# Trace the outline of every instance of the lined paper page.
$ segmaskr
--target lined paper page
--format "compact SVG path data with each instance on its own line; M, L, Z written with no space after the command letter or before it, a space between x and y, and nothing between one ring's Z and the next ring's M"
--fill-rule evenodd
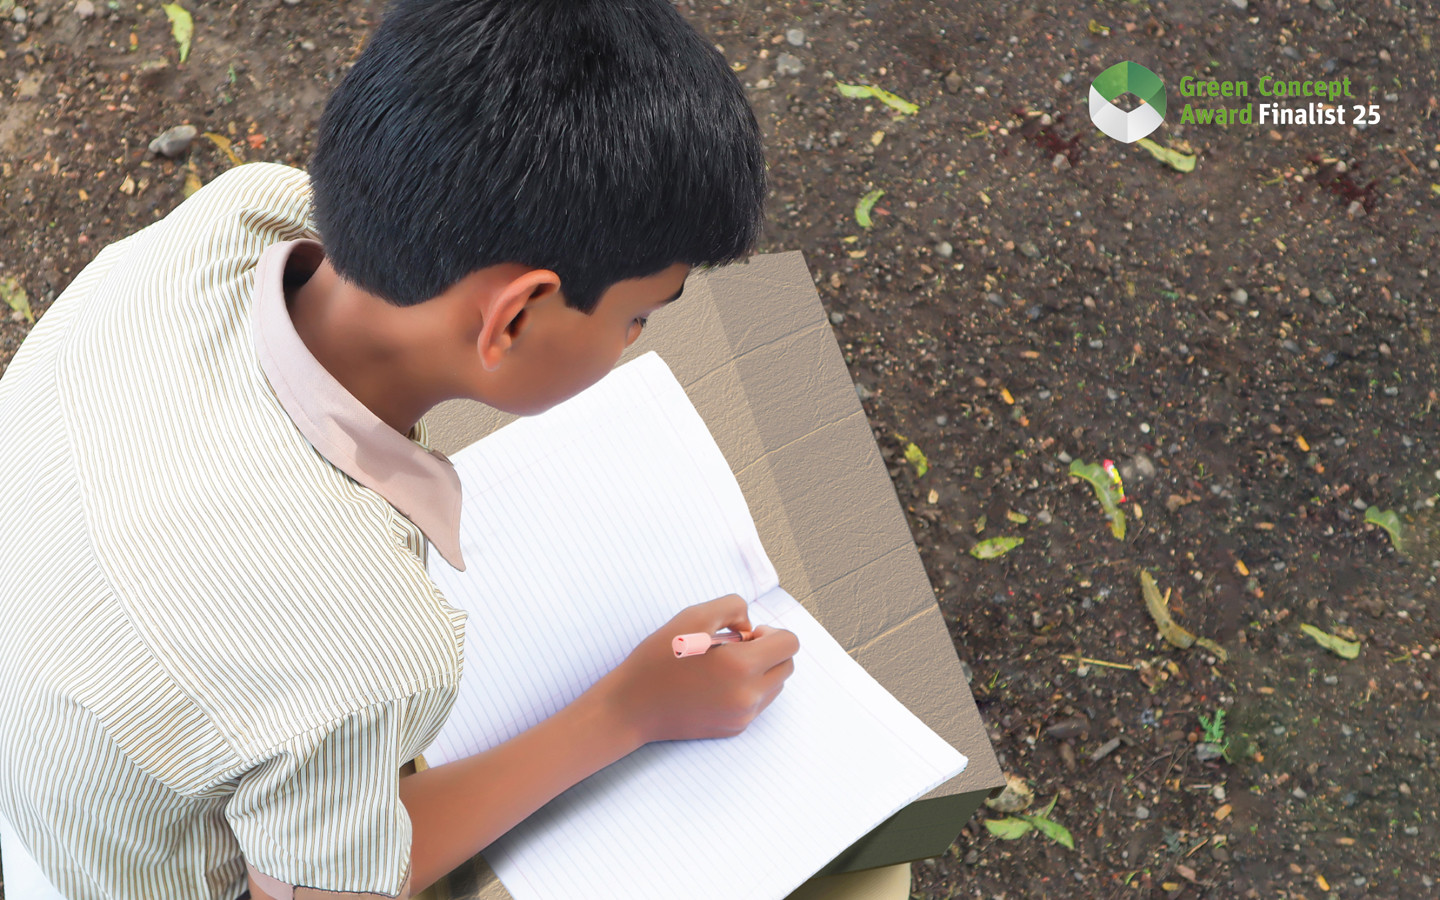
M782 898L841 851L910 801L961 771L966 760L876 683L777 582L738 485L703 422L662 360L651 352L617 369L591 389L540 416L518 420L452 457L465 493L460 537L468 571L458 573L433 554L432 576L451 603L467 612L465 672L455 708L425 757L434 766L496 745L568 705L681 608L731 592L749 599L751 622L790 629L801 641L794 673L779 696L739 737L651 744L565 792L487 849L486 858L516 900L690 898L722 900ZM716 798L700 816L686 816L673 798L699 793Z

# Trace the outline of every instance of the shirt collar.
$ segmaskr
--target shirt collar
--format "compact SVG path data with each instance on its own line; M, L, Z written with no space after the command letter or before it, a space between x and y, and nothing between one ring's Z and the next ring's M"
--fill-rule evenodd
M446 456L398 433L355 398L320 364L296 333L283 291L287 266L312 272L324 257L321 245L312 239L277 243L267 248L259 259L252 321L258 360L279 401L300 432L324 458L359 483L373 490L413 522L456 570L465 570L459 540L461 492L460 479Z

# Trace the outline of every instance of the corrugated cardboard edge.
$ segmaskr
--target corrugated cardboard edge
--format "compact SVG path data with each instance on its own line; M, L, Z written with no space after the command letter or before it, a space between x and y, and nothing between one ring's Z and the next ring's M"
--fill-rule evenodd
M969 759L966 770L897 814L826 867L825 873L891 864L943 853L983 797L1004 781L893 487L800 251L755 256L748 262L690 276L683 300L659 313L621 362L652 350L665 359L705 421L737 477L782 583L878 681ZM474 402L452 400L426 415L433 447L451 454L513 419ZM508 895L479 860L450 879L455 900L501 900Z

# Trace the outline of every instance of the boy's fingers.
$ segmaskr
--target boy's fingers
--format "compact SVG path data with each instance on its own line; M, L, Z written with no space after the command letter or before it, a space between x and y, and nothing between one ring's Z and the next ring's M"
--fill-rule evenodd
M711 633L727 628L740 632L751 632L751 626L748 616L748 603L738 595L729 594L704 604L709 624L705 626Z
M762 625L755 629L752 640L740 645L733 645L747 648L756 666L768 671L791 659L799 648L798 638L790 631Z

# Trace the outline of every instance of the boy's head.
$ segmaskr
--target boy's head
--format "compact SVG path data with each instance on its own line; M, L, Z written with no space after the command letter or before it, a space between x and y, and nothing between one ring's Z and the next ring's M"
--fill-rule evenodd
M590 313L605 290L620 281L654 275L677 266L717 265L744 257L756 244L766 189L759 129L741 87L720 54L664 0L394 0L354 67L326 105L310 167L319 230L331 265L346 280L398 307L430 300L475 271L506 262L552 271L568 306Z

